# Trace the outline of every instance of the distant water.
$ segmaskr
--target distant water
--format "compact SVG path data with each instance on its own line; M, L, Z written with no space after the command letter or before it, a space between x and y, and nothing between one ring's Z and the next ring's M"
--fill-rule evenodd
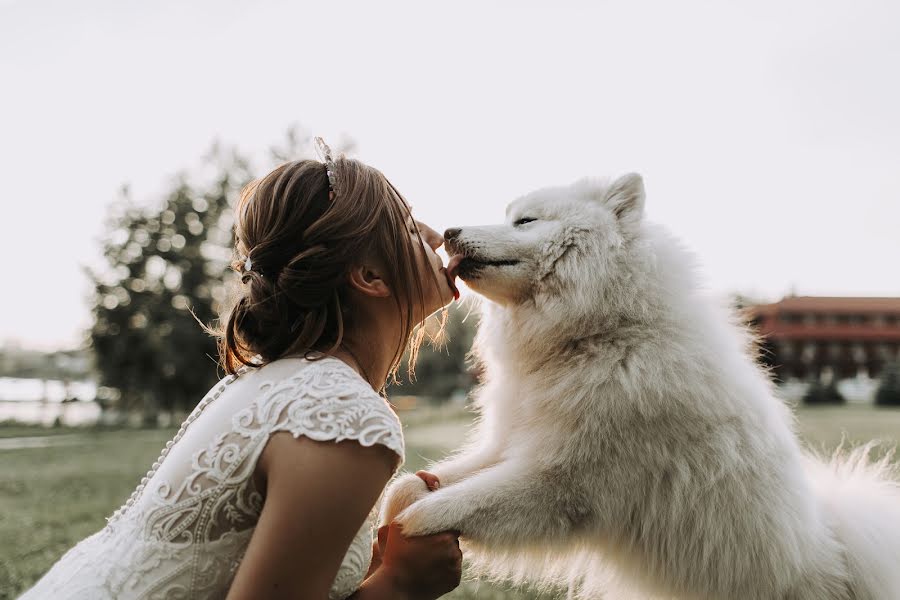
M65 425L84 425L96 423L100 417L101 411L99 405L95 402L97 387L93 381L65 381L0 377L0 422L12 420L25 423L51 425L58 421Z

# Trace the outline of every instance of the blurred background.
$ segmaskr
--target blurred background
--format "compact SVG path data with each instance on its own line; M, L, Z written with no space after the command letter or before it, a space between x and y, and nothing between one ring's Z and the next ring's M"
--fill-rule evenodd
M13 598L124 501L186 414L218 378L214 344L191 315L211 323L227 299L233 205L240 187L283 161L310 156L312 134L382 170L412 203L417 217L435 228L502 221L505 204L536 187L566 183L583 176L641 172L647 185L647 217L672 229L695 253L709 294L733 305L762 336L762 361L771 369L782 397L797 408L799 432L812 449L828 452L842 440L900 440L900 78L900 5L889 1L701 2L457 2L447 6L413 2L86 1L0 0L0 161L3 177L3 224L0 249L6 271L0 303L0 564L0 598ZM478 300L463 289L463 302L452 306L444 343L421 352L416 378L388 390L407 427L407 467L414 470L459 445L472 418L466 399L479 374L466 358L478 320ZM469 580L451 598L534 598L538 594Z

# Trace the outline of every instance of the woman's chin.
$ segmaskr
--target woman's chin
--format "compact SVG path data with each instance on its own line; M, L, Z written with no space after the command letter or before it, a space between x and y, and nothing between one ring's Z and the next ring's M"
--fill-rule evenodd
M446 273L443 270L438 273L438 291L439 299L437 305L431 313L441 309L452 303L456 298L456 294L450 285L446 277Z
M449 288L445 290L441 290L441 296L439 301L435 303L434 309L430 310L429 315L441 310L451 304L454 300L454 294Z
M442 290L442 307L448 306L450 304L456 299L456 295L452 289L447 284Z
M424 306L420 305L416 308L414 316L417 324L423 323L426 319L447 306L454 300L453 292L448 289L441 289L438 297L427 298ZM420 314L419 310L424 307L424 315Z

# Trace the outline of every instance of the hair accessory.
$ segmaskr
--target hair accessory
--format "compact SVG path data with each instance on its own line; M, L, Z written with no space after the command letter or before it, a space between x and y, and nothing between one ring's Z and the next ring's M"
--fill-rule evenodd
M243 270L244 272L252 270L252 262L251 257L247 256L244 261L243 264Z
M337 184L336 177L336 169L331 150L321 137L315 137L314 140L316 147L316 149L323 163L325 163L327 175L329 182L329 187L331 191L336 193Z

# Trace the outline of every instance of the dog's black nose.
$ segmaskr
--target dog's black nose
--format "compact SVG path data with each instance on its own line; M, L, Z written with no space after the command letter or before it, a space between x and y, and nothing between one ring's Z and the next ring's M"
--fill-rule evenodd
M455 239L459 236L461 232L461 228L448 228L444 233L444 237L446 240L451 241Z

